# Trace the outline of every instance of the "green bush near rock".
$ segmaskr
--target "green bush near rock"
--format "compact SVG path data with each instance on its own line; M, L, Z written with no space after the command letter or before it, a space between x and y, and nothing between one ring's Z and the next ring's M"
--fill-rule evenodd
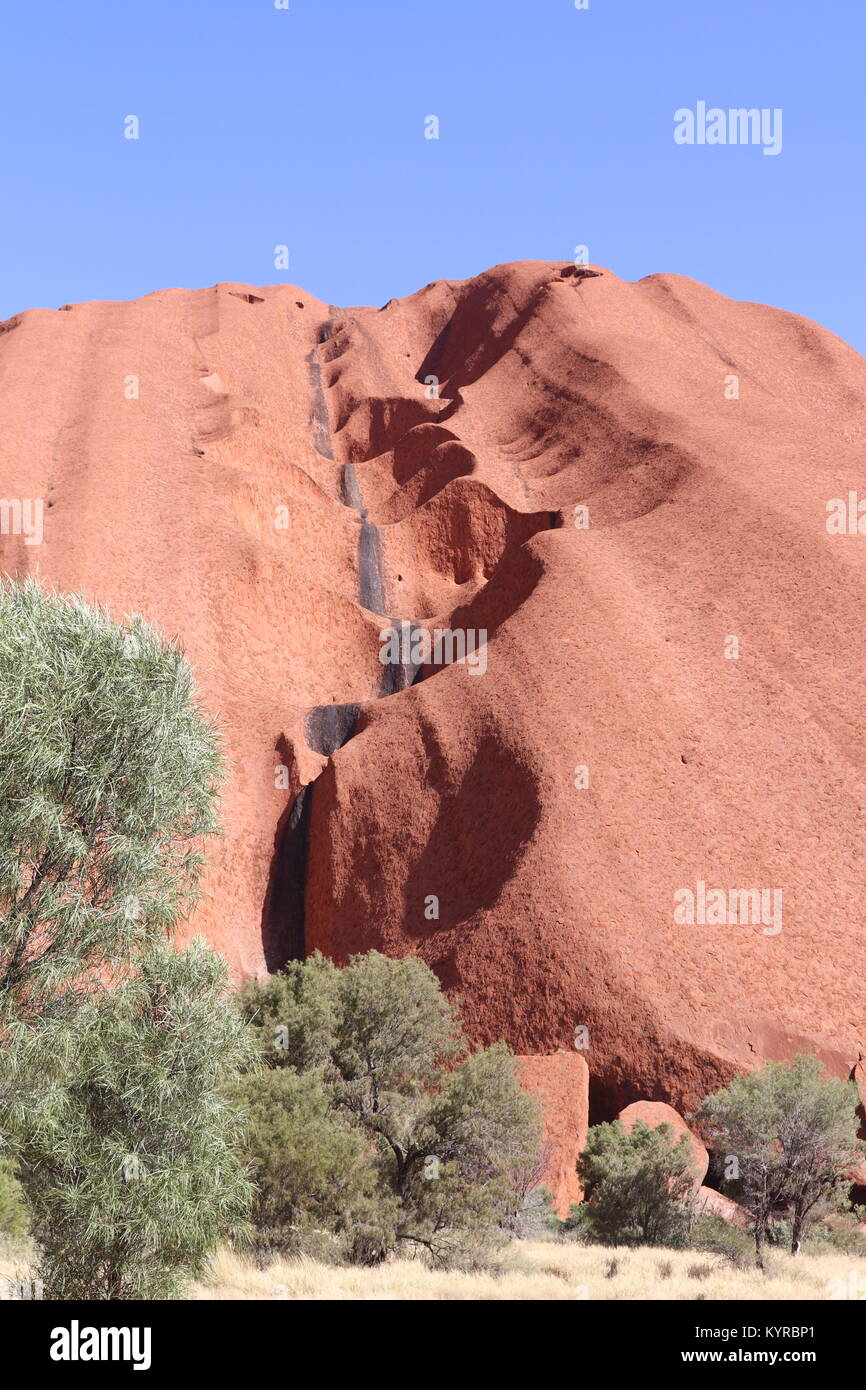
M507 1228L527 1201L521 1178L537 1159L541 1130L537 1105L518 1085L513 1055L503 1043L472 1053L461 1033L456 1012L429 967L417 959L394 960L373 951L339 969L318 954L243 992L243 1014L258 1031L269 1072L240 1083L250 1116L246 1151L257 1177L259 1196L252 1216L261 1240L285 1248L306 1248L312 1230L332 1234L333 1248L357 1263L374 1264L396 1249L422 1251L435 1262L466 1263L507 1238ZM303 1136L316 1136L314 1162Z

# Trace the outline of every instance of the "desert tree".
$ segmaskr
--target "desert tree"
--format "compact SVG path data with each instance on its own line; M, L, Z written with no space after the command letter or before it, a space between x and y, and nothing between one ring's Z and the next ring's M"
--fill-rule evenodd
M179 646L165 641L139 617L117 623L106 609L44 589L36 580L0 579L0 1032L15 1019L37 1020L44 1012L67 1007L123 966L145 939L164 937L193 904L202 863L201 838L216 830L215 809L221 770L217 730L198 705L189 664Z
M445 997L433 972L418 958L395 960L374 952L354 957L341 969L318 954L261 984L249 985L242 998L243 1011L259 1031L269 1065L312 1078L324 1090L332 1116L362 1135L375 1172L375 1187L362 1215L352 1218L349 1257L359 1262L375 1263L395 1248L418 1249L437 1261L452 1261L499 1240L521 1199L517 1191L521 1175L533 1169L540 1142L540 1120L536 1102L519 1088L513 1056L504 1044L473 1052L461 1031L456 1005ZM283 1188L295 1192L295 1207L302 1206L302 1184L284 1173ZM301 1120L288 1116L289 1127L294 1129Z
M237 1120L225 1098L226 1081L236 1066L249 1063L245 1024L226 999L223 965L200 945L175 953L167 938L195 902L202 863L202 837L214 832L221 765L217 728L199 707L188 662L177 644L165 641L138 616L117 623L106 609L44 589L34 580L0 579L0 1147L17 1162L48 1296L98 1298L162 1296L195 1272L216 1240L230 1233L249 1193L237 1151Z
M797 1254L810 1217L840 1201L851 1180L849 1174L865 1148L858 1139L857 1092L854 1084L827 1076L817 1056L802 1053L791 1062L767 1062L758 1070L736 1076L725 1089L705 1098L694 1117L711 1146L736 1159L738 1168L738 1199L753 1214L756 1262L763 1269L763 1251L773 1215L784 1208L791 1213L791 1253Z
M201 1272L208 1254L229 1235L241 1235L253 1191L240 1156L241 1121L226 1084L233 1075L256 1064L255 1042L228 992L225 962L198 940L182 951L154 942L143 949L122 983L89 999L70 1016L45 1018L39 1027L14 1023L4 1065L12 1068L13 1130L19 1137L17 1159L30 1213L32 1235L40 1248L39 1273L47 1297L58 1299L147 1299L177 1296L186 1281ZM16 1069L24 1079L38 1073L43 1079L38 1092L14 1085Z

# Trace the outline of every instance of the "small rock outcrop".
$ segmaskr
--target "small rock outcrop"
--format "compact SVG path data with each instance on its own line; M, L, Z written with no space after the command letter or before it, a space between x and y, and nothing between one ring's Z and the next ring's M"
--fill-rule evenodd
M561 1051L553 1054L518 1057L518 1076L522 1087L540 1102L543 1120L543 1150L544 1170L539 1181L552 1192L557 1213L562 1217L567 1216L570 1206L582 1200L582 1188L576 1172L577 1160L586 1142L589 1122L589 1070L581 1053Z
M684 1135L689 1139L693 1154L695 1178L695 1187L699 1189L707 1173L709 1164L709 1154L704 1144L692 1131L675 1109L665 1103L640 1100L631 1104L621 1111L617 1117L627 1132L631 1133L637 1121L642 1121L653 1129L664 1123L671 1126L677 1139Z

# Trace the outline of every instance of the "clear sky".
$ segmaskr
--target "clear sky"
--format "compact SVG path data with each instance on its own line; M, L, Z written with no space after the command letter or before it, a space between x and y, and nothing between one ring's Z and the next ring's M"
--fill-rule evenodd
M0 116L0 313L96 298L132 298L162 287L288 280L337 305L380 304L439 278L462 278L507 259L571 259L577 246L627 280L658 271L682 272L737 298L759 300L813 316L866 354L866 0L591 0L584 11L565 0L290 0L288 10L262 0L34 0L4 8ZM677 145L673 113L702 101L709 107L782 108L783 149L775 157L752 145ZM289 270L274 267L276 245L289 246ZM425 139L425 117L439 117L439 140ZM124 119L138 116L140 139L125 139Z

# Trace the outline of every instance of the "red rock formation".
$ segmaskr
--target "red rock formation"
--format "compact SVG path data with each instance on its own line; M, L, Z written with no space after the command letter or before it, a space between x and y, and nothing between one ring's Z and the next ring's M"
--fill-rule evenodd
M701 1185L696 1196L693 1208L695 1216L707 1215L719 1217L729 1224L744 1229L749 1227L754 1223L750 1213L736 1202L713 1189Z
M675 1141L685 1135L689 1139L693 1154L693 1163L696 1189L700 1187L707 1172L709 1164L709 1155L707 1149L697 1135L693 1133L679 1114L667 1104L642 1100L631 1104L621 1111L617 1117L627 1132L631 1133L635 1125L639 1120L654 1129L662 1124L668 1124L674 1132Z
M466 282L439 282L381 309L333 310L292 286L163 291L134 303L96 303L24 312L0 327L0 498L45 498L44 544L0 535L0 563L143 614L187 645L206 701L224 720L231 773L205 901L194 923L226 952L238 976L259 972L305 946L343 957L370 948L422 955L461 997L466 1026L479 1043L504 1036L520 1054L571 1049L576 1027L587 1028L595 1112L606 1119L639 1095L657 1094L686 1111L740 1067L812 1048L842 1077L866 1049L862 988L850 963L864 955L863 789L866 537L828 534L826 504L860 485L866 441L866 364L840 340L798 316L729 300L676 275L631 283L547 261L501 266ZM399 618L434 627L486 629L486 671L427 665L407 690L412 671L381 666L379 632ZM673 895L696 886L783 891L783 929L677 923ZM589 529L574 526L576 507L588 508Z
M553 1193L556 1210L561 1217L567 1217L571 1205L582 1200L583 1192L576 1170L577 1160L586 1142L589 1120L589 1072L586 1062L578 1052L560 1052L547 1056L536 1055L518 1058L520 1084L540 1102L543 1118L543 1141L545 1170L540 1180Z

